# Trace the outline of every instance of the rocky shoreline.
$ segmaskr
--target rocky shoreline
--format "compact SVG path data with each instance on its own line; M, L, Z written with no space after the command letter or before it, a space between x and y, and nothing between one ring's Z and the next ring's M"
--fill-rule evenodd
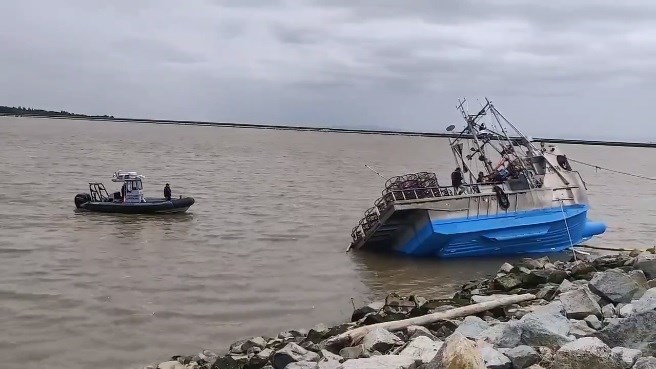
M494 278L468 282L449 299L428 299L416 296L389 295L386 299L355 310L350 322L331 327L320 324L311 329L282 332L275 337L253 337L233 343L225 352L218 355L208 350L193 356L174 356L168 361L147 366L146 369L444 369L542 369L597 369L656 369L656 248L641 252L622 253L595 258L553 262L546 257L534 259L526 258L515 264L504 263Z

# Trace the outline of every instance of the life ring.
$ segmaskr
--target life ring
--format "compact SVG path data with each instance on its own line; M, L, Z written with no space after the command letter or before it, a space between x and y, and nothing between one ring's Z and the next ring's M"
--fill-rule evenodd
M500 207L505 210L509 208L510 206L509 198L508 197L503 190L503 189L498 186L493 186L493 190L496 194L497 200L499 204Z

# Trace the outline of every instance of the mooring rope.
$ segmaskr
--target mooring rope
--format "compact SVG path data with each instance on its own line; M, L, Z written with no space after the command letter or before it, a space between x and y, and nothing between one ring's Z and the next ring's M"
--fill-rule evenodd
M565 225L568 235L570 243L570 247L572 250L573 256L575 261L577 261L576 254L574 247L573 241L571 235L567 221L567 219L563 206L563 202L564 202L561 198L560 200L561 210L565 224Z

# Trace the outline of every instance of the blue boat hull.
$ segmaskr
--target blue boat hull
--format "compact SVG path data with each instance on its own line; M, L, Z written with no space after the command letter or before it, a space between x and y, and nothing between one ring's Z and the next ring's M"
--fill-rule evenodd
M494 216L482 216L475 219L468 218L440 219L433 220L418 228L411 239L395 246L394 250L403 254L415 256L427 256L443 258L482 256L494 256L558 252L568 249L589 239L606 231L606 226L602 223L591 222L587 219L588 205L571 205L563 208L559 207L503 214Z

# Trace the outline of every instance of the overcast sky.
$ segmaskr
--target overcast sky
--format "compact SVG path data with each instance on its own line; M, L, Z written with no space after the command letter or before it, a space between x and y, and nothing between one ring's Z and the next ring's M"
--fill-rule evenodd
M0 105L21 105L96 114L135 117L384 128L440 132L450 123L462 124L455 108L458 98L468 97L475 109L477 99L490 98L499 110L530 135L567 137L656 140L650 109L656 104L656 2L652 0L635 1L571 0L528 1L404 0L64 0L9 0L0 2Z

